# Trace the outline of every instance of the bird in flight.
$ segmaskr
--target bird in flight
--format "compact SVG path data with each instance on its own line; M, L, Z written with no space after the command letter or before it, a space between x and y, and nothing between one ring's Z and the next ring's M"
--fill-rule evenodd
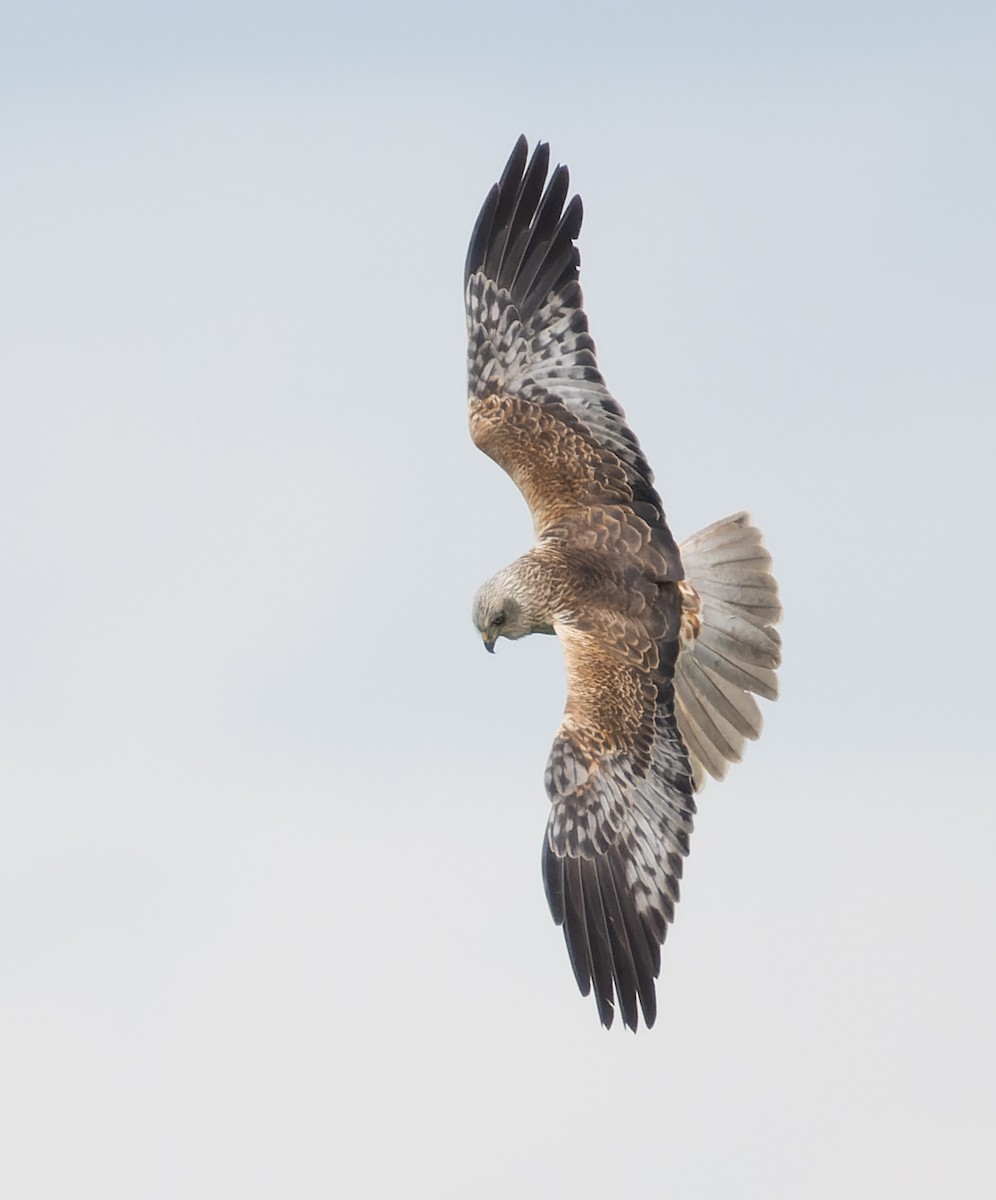
M581 197L570 198L568 168L549 169L549 147L518 139L499 182L489 191L471 236L465 271L470 429L474 443L508 473L528 502L536 538L530 550L482 585L474 600L473 619L488 651L498 640L542 632L559 636L566 667L568 701L544 775L551 806L543 847L542 874L551 914L564 931L568 954L582 995L593 990L601 1023L610 1028L617 1005L627 1028L654 1025L661 948L674 913L695 810L694 796L709 775L720 779L763 724L755 695L775 699L780 655L778 592L760 534L744 512L705 528L679 546L671 535L648 462L599 371L579 283Z

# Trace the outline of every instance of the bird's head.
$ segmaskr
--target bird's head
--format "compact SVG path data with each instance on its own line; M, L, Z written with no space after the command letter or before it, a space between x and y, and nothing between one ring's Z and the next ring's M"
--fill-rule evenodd
M490 579L479 589L475 597L473 609L473 621L482 638L485 648L493 654L495 642L502 636L515 640L533 631L533 626L526 613L524 605L515 594L515 586L506 569Z

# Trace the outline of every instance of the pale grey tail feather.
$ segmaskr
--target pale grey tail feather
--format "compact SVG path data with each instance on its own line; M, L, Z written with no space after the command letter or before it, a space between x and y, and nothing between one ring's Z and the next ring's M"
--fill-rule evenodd
M740 762L746 741L758 738L762 727L762 716L754 694L773 700L778 695L776 670L781 660L781 641L774 627L781 615L777 584L770 571L771 558L748 514L741 512L707 527L679 546L687 582L695 594L684 593L682 650L675 671L675 715L690 758L695 786L701 789L707 773L717 779L723 778L731 762Z

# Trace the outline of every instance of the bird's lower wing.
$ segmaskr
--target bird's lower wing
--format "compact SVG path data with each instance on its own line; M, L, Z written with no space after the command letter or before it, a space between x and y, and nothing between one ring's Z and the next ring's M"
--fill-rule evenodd
M672 675L677 642L641 643L639 637L621 638L613 646L598 634L558 626L568 673L568 707L548 763L546 783L552 806L543 849L543 877L554 922L563 927L572 967L583 995L593 989L602 1024L611 1026L617 1001L626 1026L637 1029L639 1006L648 1028L656 1017L655 981L660 969L660 951L678 899L683 857L688 852L694 810L690 764L674 718Z

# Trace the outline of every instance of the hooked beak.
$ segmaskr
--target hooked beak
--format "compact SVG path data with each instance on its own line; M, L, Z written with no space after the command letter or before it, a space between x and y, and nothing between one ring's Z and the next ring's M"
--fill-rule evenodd
M487 633L482 633L482 640L485 648L489 653L494 654L495 639L488 637Z

